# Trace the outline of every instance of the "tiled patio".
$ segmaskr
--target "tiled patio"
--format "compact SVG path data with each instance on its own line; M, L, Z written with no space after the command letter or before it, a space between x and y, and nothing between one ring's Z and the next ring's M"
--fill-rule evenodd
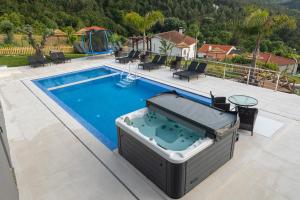
M128 66L116 64L110 57L100 59L78 59L66 64L56 65L33 69L27 67L0 69L0 96L3 104L12 157L15 169L21 200L28 200L107 199L169 199L163 193L116 153L109 150L91 134L42 92L30 83L30 78L45 76L97 66L106 65L128 70ZM300 96L283 93L207 76L189 82L172 78L172 73L166 68L149 72L136 69L136 65L131 65L131 71L143 76L204 95L212 91L217 95L246 94L259 99L259 116L280 122L284 125L271 137L265 137L256 133L252 138L247 132L241 132L240 140L236 145L235 154L232 160L226 164L186 195L183 199L279 199L299 199L300 193L300 133Z

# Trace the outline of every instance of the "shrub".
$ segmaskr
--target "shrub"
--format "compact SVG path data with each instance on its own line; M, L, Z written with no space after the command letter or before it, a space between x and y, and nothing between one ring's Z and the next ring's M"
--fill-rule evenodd
M257 64L258 67L260 68L267 69L271 70L278 71L278 65L277 64L269 63L263 63L258 61Z
M242 55L238 55L234 57L230 60L232 63L239 64L250 64L251 62L251 60L246 58L246 57Z

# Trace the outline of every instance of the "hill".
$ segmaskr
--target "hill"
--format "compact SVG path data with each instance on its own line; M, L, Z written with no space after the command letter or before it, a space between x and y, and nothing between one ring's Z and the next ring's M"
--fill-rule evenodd
M298 0L290 0L292 1L288 1L281 3L280 4L291 9L298 9L299 11L300 7L300 1Z
M239 26L243 21L245 17L245 7L249 4L249 0L183 0L84 0L29 0L25 1L17 0L2 0L0 4L0 21L7 19L13 22L16 28L25 24L31 24L37 32L41 32L45 27L63 29L70 26L77 30L83 26L98 25L106 27L122 35L127 36L138 33L123 23L122 16L130 11L134 11L143 14L151 10L161 10L170 23L168 25L156 25L151 32L155 33L164 30L176 29L179 25L184 26L187 30L191 23L197 23L201 28L201 33L199 37L200 42L227 44L234 44L248 50L253 49L254 39L250 37L245 37L240 34ZM266 50L272 51L278 54L283 54L292 49L300 50L300 30L299 26L300 18L300 13L293 13L299 19L297 31L287 31L275 33L269 38L263 42L262 47ZM273 4L279 5L283 3L289 5L285 0L264 0L269 7ZM281 12L290 13L276 7L272 8L277 12ZM256 0L250 3L257 3L262 1Z

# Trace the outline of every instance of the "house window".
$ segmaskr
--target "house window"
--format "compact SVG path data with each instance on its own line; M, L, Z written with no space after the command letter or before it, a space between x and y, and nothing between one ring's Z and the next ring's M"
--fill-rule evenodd
M186 49L184 49L183 52L183 56L187 55L186 54Z

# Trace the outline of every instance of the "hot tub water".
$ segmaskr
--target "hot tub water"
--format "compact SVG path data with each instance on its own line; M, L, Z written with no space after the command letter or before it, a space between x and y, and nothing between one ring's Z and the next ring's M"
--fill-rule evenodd
M184 126L158 113L154 112L148 112L141 117L134 118L131 120L127 120L127 124L132 126L138 128L141 133L149 138L155 140L159 146L165 149L175 151L181 151L186 149L198 140L205 138L205 129L201 132L196 132L191 129Z

